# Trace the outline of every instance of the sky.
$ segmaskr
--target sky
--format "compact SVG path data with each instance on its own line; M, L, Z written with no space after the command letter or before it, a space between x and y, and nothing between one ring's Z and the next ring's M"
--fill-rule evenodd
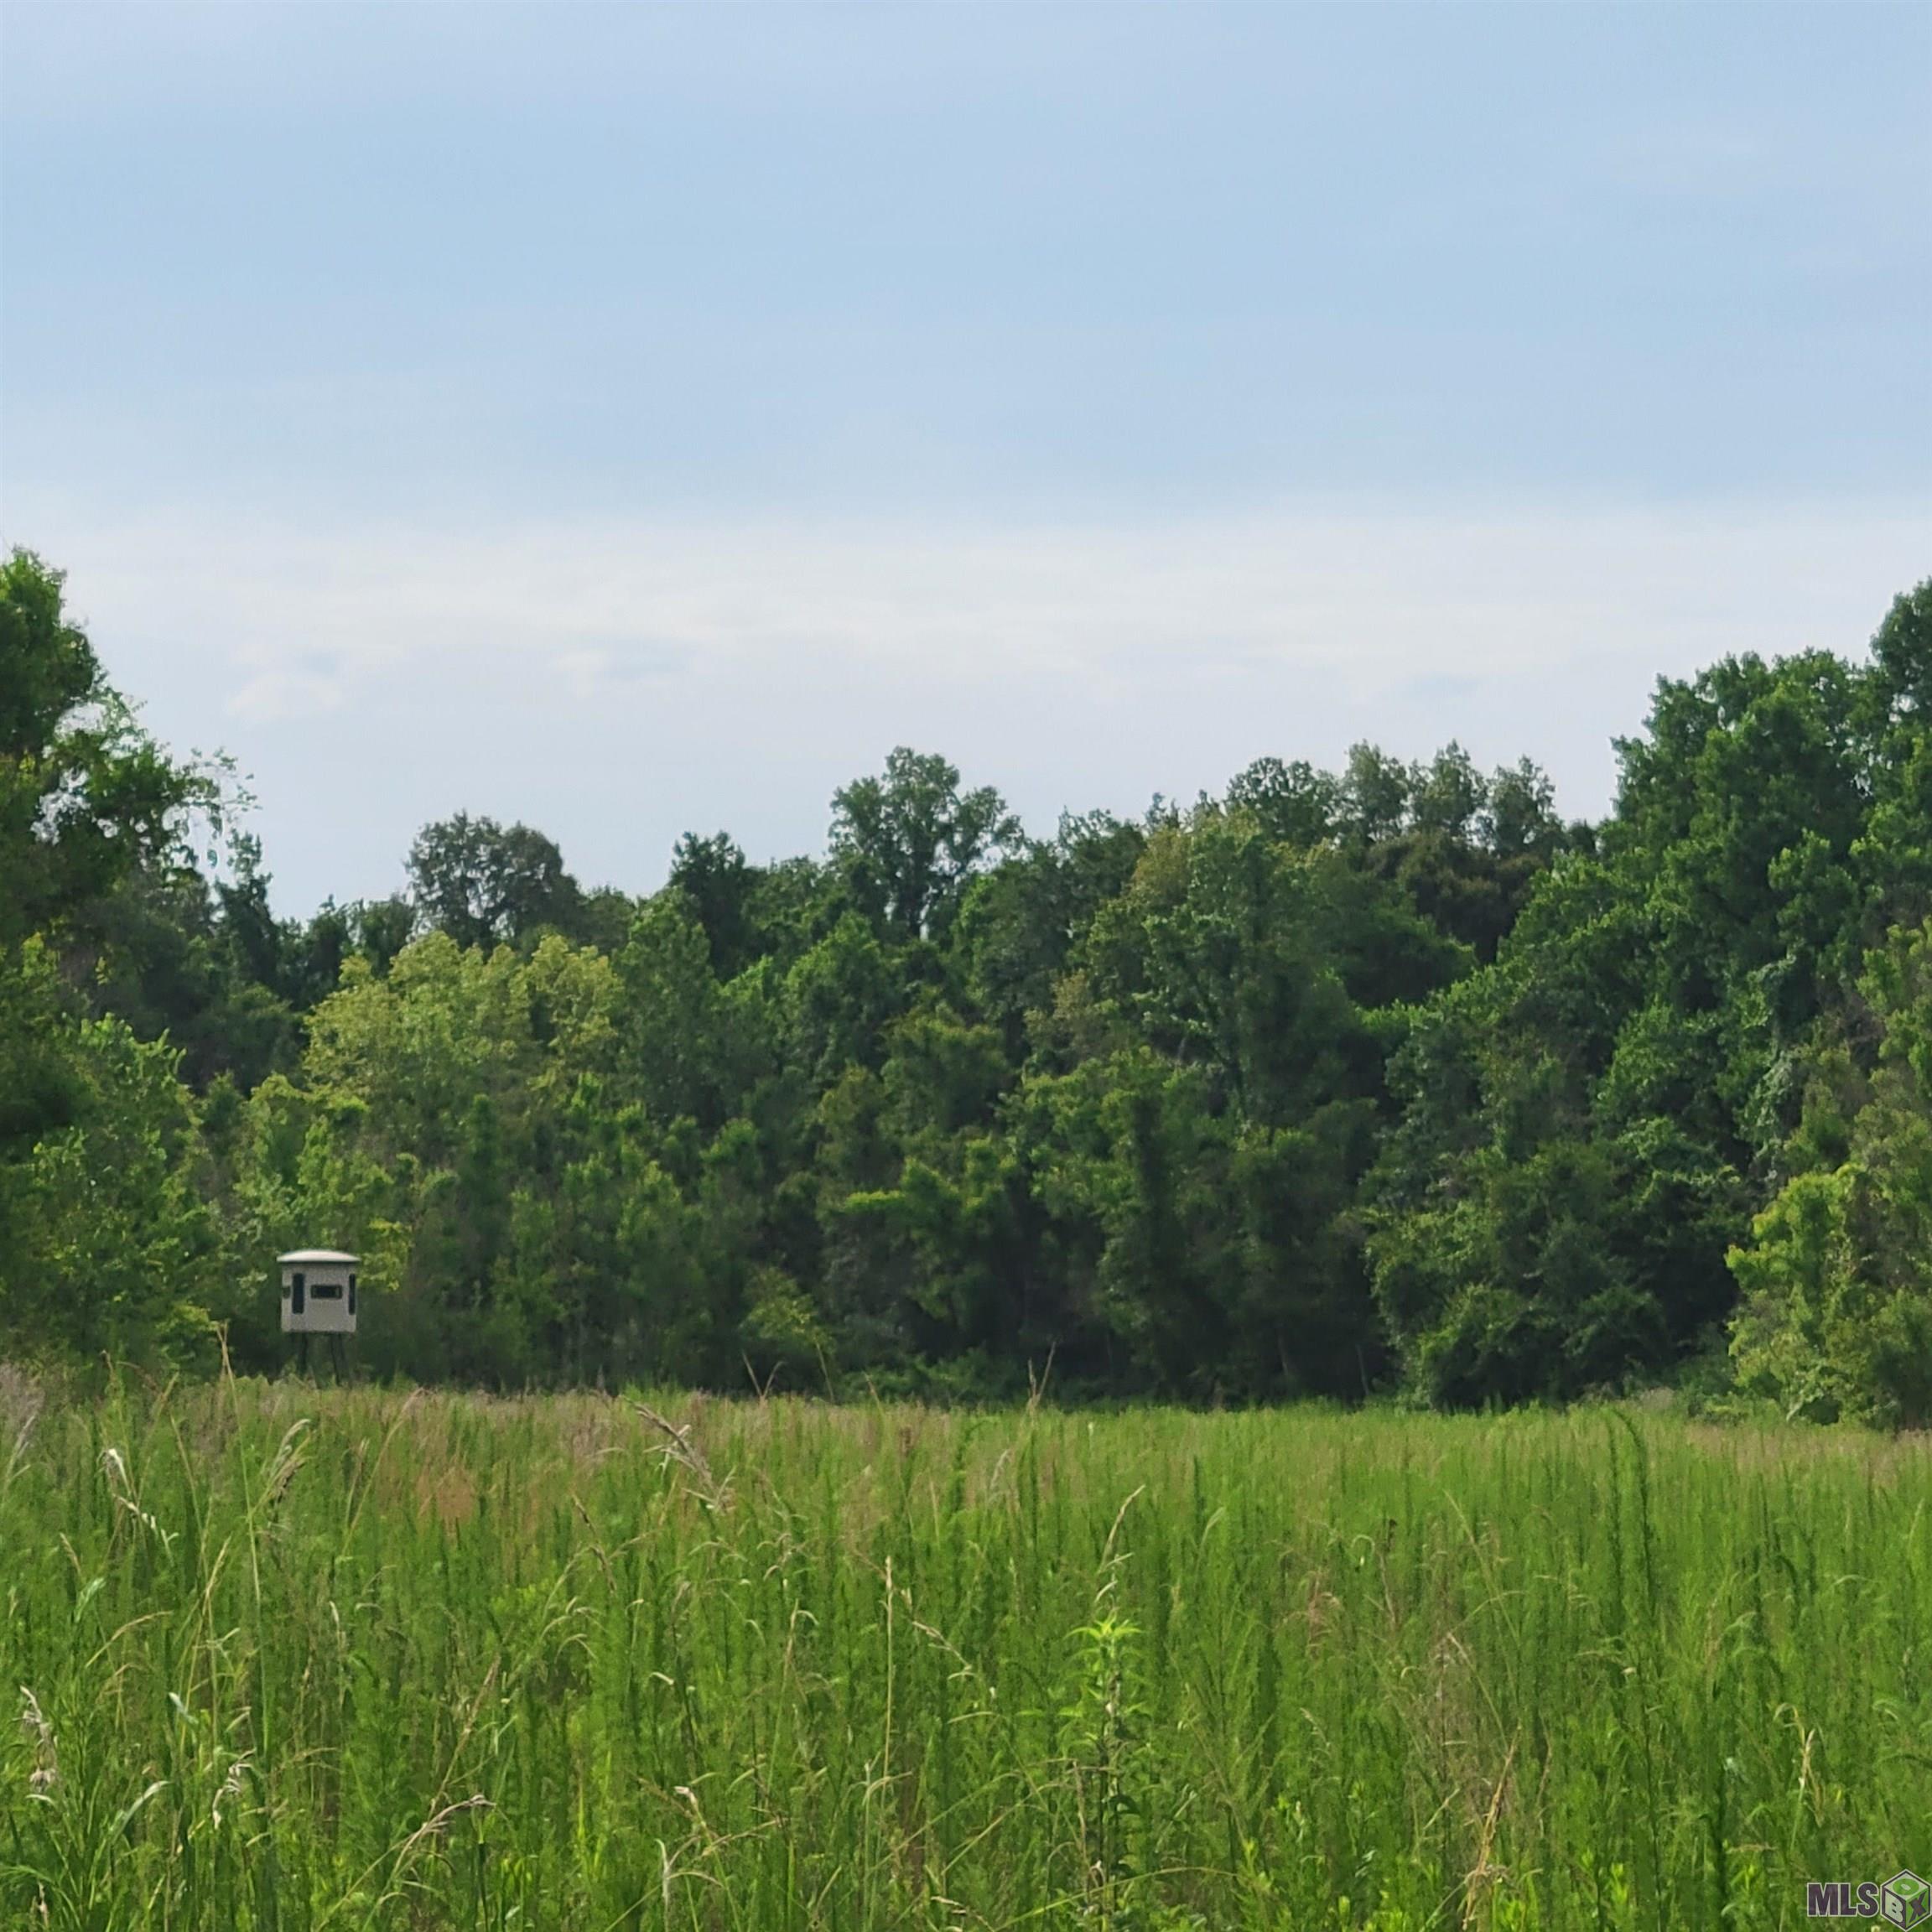
M1454 737L1483 765L1536 757L1571 815L1601 813L1654 684L1737 650L1862 649L1892 596L1932 568L1932 7L1846 4L834 7L36 5L0 9L0 536L55 563L112 676L166 741L235 758L284 911L397 890L416 828L460 808L541 826L584 883L653 888L681 831L730 829L755 860L823 849L831 792L902 743L943 753L1049 833L1059 811L1192 798L1265 754L1336 765L1360 737L1416 757Z

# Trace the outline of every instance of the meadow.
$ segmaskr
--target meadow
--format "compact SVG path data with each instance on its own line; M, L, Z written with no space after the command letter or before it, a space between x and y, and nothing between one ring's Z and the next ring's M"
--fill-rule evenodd
M0 1923L72 1932L659 1927L740 1932L971 1928L1644 1929L1801 1924L1806 1880L1879 1878L1932 1864L1932 1456L1924 1439L1699 1424L1625 1407L1458 1419L1400 1412L995 1411L583 1394L521 1400L235 1380L63 1400L0 1382L0 1683L19 1706L0 1737Z

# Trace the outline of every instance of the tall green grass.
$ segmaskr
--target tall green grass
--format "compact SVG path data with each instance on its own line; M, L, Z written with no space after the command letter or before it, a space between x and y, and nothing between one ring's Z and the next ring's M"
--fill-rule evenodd
M964 1414L665 1399L676 1436L630 1403L582 1395L521 1401L236 1383L52 1405L0 1441L0 1683L20 1706L0 1745L0 1923L59 1929L799 1928L1620 1928L1801 1924L1805 1882L1932 1867L1932 1457L1924 1442L1732 1429L1609 1410L1475 1420L1389 1414Z

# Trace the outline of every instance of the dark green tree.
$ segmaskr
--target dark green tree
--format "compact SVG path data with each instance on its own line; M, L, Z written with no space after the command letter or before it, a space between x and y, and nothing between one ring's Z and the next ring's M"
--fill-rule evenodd
M943 758L899 747L890 755L884 776L856 780L834 794L830 844L860 908L886 934L904 942L944 932L974 873L1021 836L1019 823L991 787L961 792L958 771Z
M683 894L706 935L714 971L720 979L730 979L750 963L762 951L751 904L759 883L758 870L750 865L740 847L724 832L705 838L686 833L675 846L668 884Z
M464 947L522 943L545 928L574 933L580 916L582 893L564 867L558 848L543 834L520 823L504 828L490 818L460 813L424 827L412 846L407 867L418 918L423 924L445 932Z

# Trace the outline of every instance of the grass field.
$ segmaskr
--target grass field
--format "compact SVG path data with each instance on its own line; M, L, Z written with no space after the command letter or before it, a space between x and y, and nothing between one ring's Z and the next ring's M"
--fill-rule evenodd
M63 1928L1688 1928L1803 1924L1806 1879L1878 1879L1932 1857L1932 1446L1846 1435L1712 1429L1623 1410L1462 1420L1395 1414L968 1414L662 1399L678 1440L629 1402L584 1395L515 1401L240 1383L34 1406L16 1380L0 1451L0 1680L21 1711L0 1739L0 1924Z

